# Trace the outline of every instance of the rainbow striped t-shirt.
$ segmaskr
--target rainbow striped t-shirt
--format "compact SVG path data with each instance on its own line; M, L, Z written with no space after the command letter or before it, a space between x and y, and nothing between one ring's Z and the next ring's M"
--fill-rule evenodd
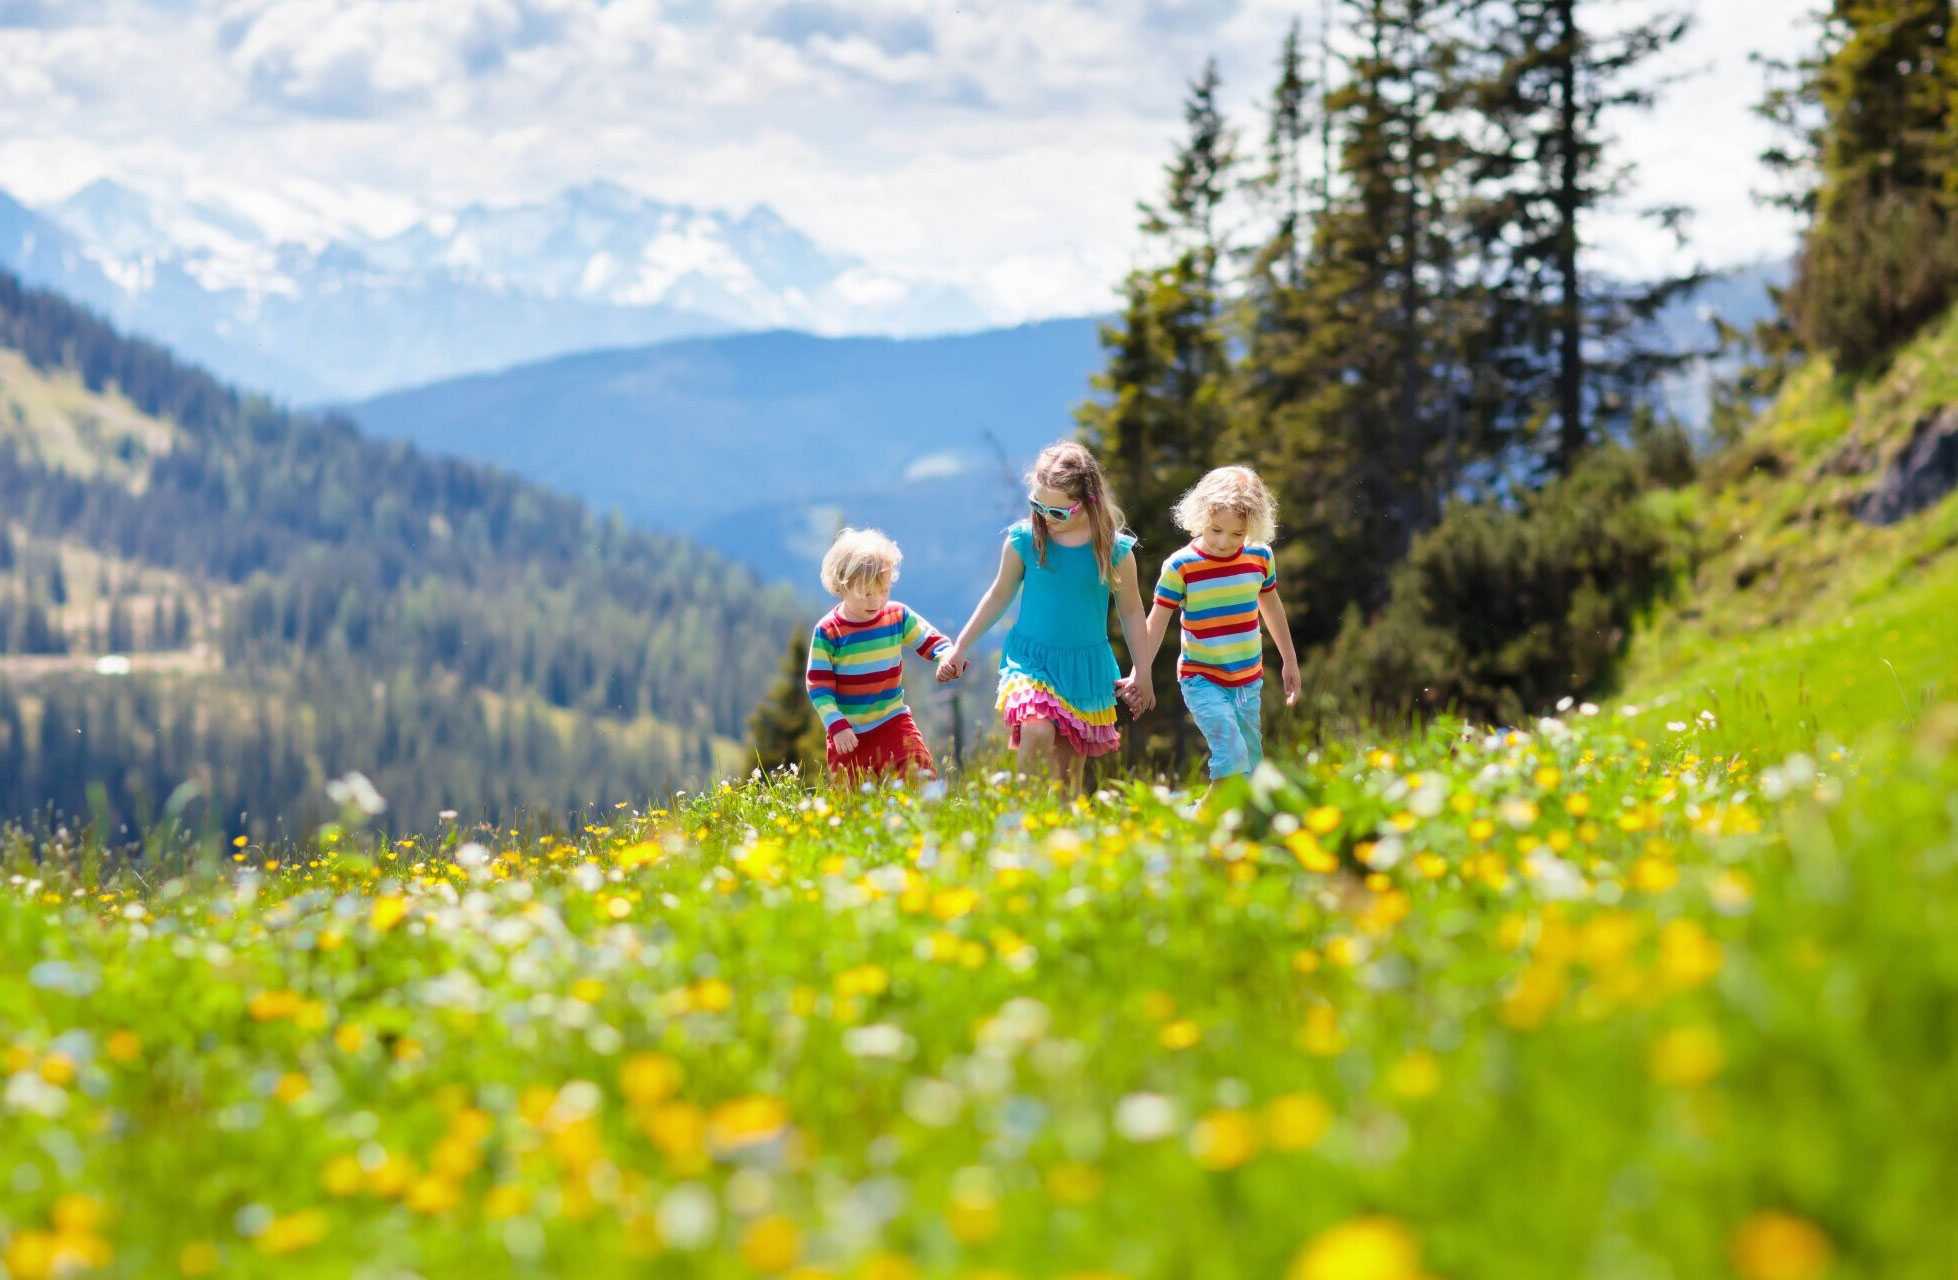
M1228 688L1249 685L1262 679L1262 644L1258 606L1261 593L1276 589L1273 555L1268 545L1246 543L1235 556L1221 558L1210 556L1193 543L1171 555L1163 564L1154 598L1158 604L1181 611L1181 653L1177 670L1178 678L1199 677Z
M830 737L847 727L860 735L909 710L904 699L901 672L902 649L910 647L925 658L938 658L952 642L909 607L892 600L870 620L858 623L844 617L840 603L816 624L811 637L806 677L808 695Z

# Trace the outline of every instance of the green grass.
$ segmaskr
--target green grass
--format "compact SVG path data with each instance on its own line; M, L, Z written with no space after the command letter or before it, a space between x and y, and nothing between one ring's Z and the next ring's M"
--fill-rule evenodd
M1958 1179L1958 1081L1948 1064L1958 973L1958 843L1952 828L1954 718L1930 713L1914 736L1784 765L1698 729L1647 740L1638 725L1582 714L1495 740L1450 724L1381 748L1331 746L1264 775L1214 821L1181 817L1179 796L1135 786L1072 803L974 777L946 791L813 794L789 779L755 780L553 840L498 834L475 850L392 843L345 829L298 849L200 850L162 836L140 875L84 847L15 847L0 904L0 957L21 980L1 985L0 1257L16 1276L43 1275L56 1255L118 1275L419 1275L1360 1277L1947 1276L1958 1238L1939 1193Z
M1864 526L1849 516L1850 504L1873 484L1924 419L1958 402L1958 314L1911 343L1886 372L1859 385L1837 377L1819 360L1799 369L1746 437L1709 463L1699 484L1651 498L1658 515L1693 543L1695 569L1634 638L1623 672L1620 703L1637 731L1658 738L1672 725L1712 712L1719 741L1734 748L1781 754L1835 746L1879 729L1909 730L1934 703L1958 697L1958 500L1950 499L1888 528Z

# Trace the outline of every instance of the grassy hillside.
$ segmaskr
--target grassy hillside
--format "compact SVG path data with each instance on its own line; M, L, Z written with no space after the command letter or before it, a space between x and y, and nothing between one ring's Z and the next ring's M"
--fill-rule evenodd
M1958 409L1958 314L1909 344L1884 374L1859 382L1838 377L1820 360L1801 367L1743 440L1712 461L1698 485L1662 498L1677 521L1699 531L1694 575L1636 637L1624 671L1625 695L1647 727L1712 711L1752 737L1794 748L1824 733L1849 741L1875 725L1916 723L1936 703L1958 699L1958 496L1884 527L1857 520L1854 510L1917 433Z
M193 798L187 817L251 836L304 826L332 814L325 783L354 770L374 780L398 829L432 829L447 808L474 820L528 809L560 814L701 781L740 768L745 719L804 610L797 598L698 548L597 519L575 501L489 469L363 438L346 423L297 417L233 392L154 347L126 339L71 304L0 275L0 816L48 825L92 816L108 830L137 828L174 796Z

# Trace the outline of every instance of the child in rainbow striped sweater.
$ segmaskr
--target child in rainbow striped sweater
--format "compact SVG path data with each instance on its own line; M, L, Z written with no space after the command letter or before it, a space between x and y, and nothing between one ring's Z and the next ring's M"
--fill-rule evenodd
M1297 701L1301 680L1284 608L1277 592L1271 541L1275 535L1276 505L1264 482L1249 467L1229 466L1212 470L1179 500L1174 512L1176 523L1192 535L1192 543L1169 556L1163 564L1136 667L1123 682L1125 698L1139 685L1147 688L1147 675L1173 616L1181 613L1180 691L1210 750L1209 778L1249 773L1262 758L1261 697L1263 673L1261 619L1281 657L1281 680L1287 706Z
M812 630L806 678L808 695L827 732L827 760L832 776L853 783L865 777L892 773L903 776L913 769L936 777L935 764L905 702L901 670L902 651L911 647L923 657L938 660L952 643L910 607L889 599L902 554L894 541L880 531L845 528L838 533L821 566L822 585L840 601Z

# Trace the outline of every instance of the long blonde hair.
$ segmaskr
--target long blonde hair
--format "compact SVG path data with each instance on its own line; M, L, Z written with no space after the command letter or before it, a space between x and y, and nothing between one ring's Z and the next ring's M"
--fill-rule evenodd
M1089 516L1093 547L1102 582L1112 583L1115 539L1125 524L1125 515L1108 494L1105 476L1093 454L1078 442L1060 441L1041 451L1025 478L1029 486L1049 488L1084 504ZM1044 568L1049 531L1047 517L1037 509L1031 513L1032 538L1038 564Z

